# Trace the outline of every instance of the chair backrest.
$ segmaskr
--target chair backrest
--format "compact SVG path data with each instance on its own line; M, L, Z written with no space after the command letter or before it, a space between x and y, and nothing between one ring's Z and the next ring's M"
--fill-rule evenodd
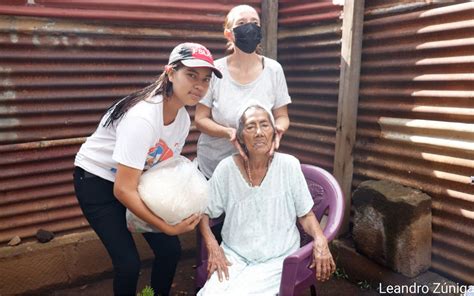
M336 235L342 223L344 212L344 197L341 189L337 181L330 173L323 169L309 164L300 164L314 202L313 211L320 222L325 214L328 217L323 231L328 241L331 241ZM304 232L300 226L298 225L301 235L301 245L304 245L313 239Z

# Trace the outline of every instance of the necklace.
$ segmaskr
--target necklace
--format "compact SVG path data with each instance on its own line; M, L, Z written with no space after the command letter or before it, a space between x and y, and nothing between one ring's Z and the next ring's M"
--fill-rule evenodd
M244 160L244 165L249 181L251 187L253 187L255 186L253 180L250 168L250 165L248 160ZM271 159L271 157L270 157L265 167L265 173L262 179L262 181L264 177L265 179L266 174L268 171L269 166Z
M249 181L251 187L253 187L253 181L250 169L250 166L248 160L244 160L244 164L247 174Z

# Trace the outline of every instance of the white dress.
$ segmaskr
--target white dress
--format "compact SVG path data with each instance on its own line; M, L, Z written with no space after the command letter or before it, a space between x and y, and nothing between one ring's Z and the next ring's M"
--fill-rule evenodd
M232 156L225 159L218 165L211 179L211 189L210 202L206 212L210 218L219 217L222 213L226 214L222 232L222 246L228 259L232 264L229 268L229 279L219 283L216 272L201 290L198 295L276 295L279 290L283 259L299 248L300 237L296 224L297 217L302 217L310 211L313 205L313 201L302 173L299 161L294 157L286 154L275 153L267 173L260 186L251 188L243 177Z

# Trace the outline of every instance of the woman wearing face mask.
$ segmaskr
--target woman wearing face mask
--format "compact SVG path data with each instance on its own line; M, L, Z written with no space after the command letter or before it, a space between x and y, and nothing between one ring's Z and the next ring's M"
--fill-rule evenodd
M289 120L287 106L291 101L287 88L286 81L281 65L276 61L259 54L259 45L262 37L259 16L255 9L247 5L239 5L230 10L224 24L224 35L228 41L227 47L229 55L216 61L216 66L223 74L223 79L212 79L207 95L197 105L195 117L196 126L202 133L199 139L197 149L197 159L200 169L207 178L211 177L217 165L221 160L237 151L245 158L245 155L236 141L236 128L237 112L251 100L257 100L261 104L272 111L275 121L276 138L272 147L268 153L272 154L279 147L280 139L289 126Z

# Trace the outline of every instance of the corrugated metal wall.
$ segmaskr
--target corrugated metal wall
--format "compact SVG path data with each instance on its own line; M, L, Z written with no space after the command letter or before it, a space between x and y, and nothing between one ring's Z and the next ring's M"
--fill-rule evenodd
M77 205L71 182L72 161L79 146L94 129L102 113L113 101L149 83L161 70L172 47L181 41L196 41L207 45L217 58L223 55L222 21L226 12L239 1L144 1L36 0L37 5L25 5L26 1L10 0L0 4L0 242L6 242L16 234L29 239L40 227L62 233L88 227ZM474 175L474 84L473 3L440 5L428 4L424 1L366 1L358 126L354 168L354 186L366 179L388 179L423 190L433 197L433 270L466 282L474 283L474 187L469 184L469 176ZM278 59L284 68L293 102L290 108L291 127L282 142L282 150L297 155L302 162L315 164L332 171L337 111L342 7L327 1L299 3L289 0L279 0ZM189 156L195 153L198 132L193 128L184 153ZM247 1L256 8L261 6L260 1Z
M290 127L283 139L282 150L295 155L303 162L317 165L331 171L333 166L336 129L340 65L342 14L342 7L334 4L330 1L323 1L299 4L289 1L280 1L279 7L278 36L278 60L282 65L285 72L290 94L293 102L289 107L289 112L291 123Z
M364 28L356 150L354 157L354 186L366 179L388 179L407 186L421 189L432 197L433 231L432 267L435 271L464 282L474 284L474 186L470 184L470 178L474 173L474 2L429 5L422 1L366 1Z
M36 0L36 5L24 5L24 1L12 1L0 3L0 244L18 235L24 239L32 237L40 227L59 233L63 233L88 227L74 196L72 181L73 159L80 145L94 130L102 114L112 102L149 83L160 74L172 48L180 42L193 41L205 44L217 58L224 54L225 41L222 32L223 19L228 10L241 1L139 1L98 1L82 0L72 1ZM193 127L183 154L191 155L195 153L198 134ZM260 8L260 1L246 1L256 8Z

